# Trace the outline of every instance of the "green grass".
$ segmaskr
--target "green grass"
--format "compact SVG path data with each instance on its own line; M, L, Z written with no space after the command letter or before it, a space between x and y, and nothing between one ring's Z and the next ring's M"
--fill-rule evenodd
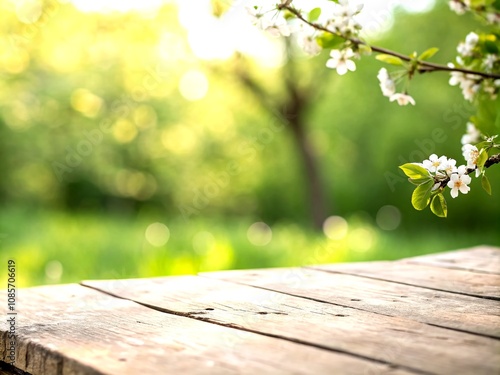
M347 218L349 230L345 236L338 240L330 240L322 233L318 233L291 223L277 223L272 225L272 240L264 246L252 245L247 236L248 227L258 219L242 218L198 218L186 222L181 218L171 218L144 214L134 216L102 215L95 213L75 213L7 208L0 211L1 260L5 265L8 259L15 259L17 266L17 286L22 287L45 284L77 282L84 279L129 278L184 274L193 274L197 272L239 268L256 268L297 266L307 264L386 259L395 259L422 254L451 250L485 243L494 245L499 243L499 235L495 231L476 233L461 231L444 231L439 228L410 230L402 228L392 231L382 231L368 218L361 215ZM153 222L165 223L171 235L164 246L154 246L145 238L146 229ZM6 266L0 270L0 280L6 280Z

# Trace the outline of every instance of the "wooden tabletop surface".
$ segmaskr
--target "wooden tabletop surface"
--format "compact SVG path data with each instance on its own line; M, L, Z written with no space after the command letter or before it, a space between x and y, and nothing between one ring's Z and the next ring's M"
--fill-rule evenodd
M15 369L4 364L1 373L29 373L34 375L155 374L363 374L500 374L500 248L481 246L475 248L393 261L338 264L288 268L228 271L188 276L141 279L86 281L78 284L37 287L17 290ZM1 303L5 318L0 326L0 361L8 362L8 331L6 303ZM0 292L0 301L7 301L6 290Z

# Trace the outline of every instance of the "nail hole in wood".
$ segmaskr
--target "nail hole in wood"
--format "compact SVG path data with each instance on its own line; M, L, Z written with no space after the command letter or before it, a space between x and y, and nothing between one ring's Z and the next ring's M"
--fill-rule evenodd
M205 310L209 311L213 311L215 309L213 308L206 308Z

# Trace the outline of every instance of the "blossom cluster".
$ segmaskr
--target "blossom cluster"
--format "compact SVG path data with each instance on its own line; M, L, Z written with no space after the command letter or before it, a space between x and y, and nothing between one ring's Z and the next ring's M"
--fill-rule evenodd
M361 30L361 26L355 17L361 12L363 5L351 6L347 0L339 0L338 4L334 4L334 8L331 12L332 17L326 22L325 27L329 30L336 34L340 35L344 37L350 37L356 35Z
M390 102L397 101L398 104L402 106L410 103L415 106L415 100L409 95L405 93L396 93L396 83L391 77L386 68L381 68L377 76L379 81L381 90L384 96L389 97Z
M459 192L466 195L470 190L469 184L471 183L471 179L469 175L472 171L476 170L476 177L481 176L481 171L477 164L479 159L480 151L476 146L470 143L479 141L481 134L479 130L470 122L467 125L467 132L462 138L462 154L466 162L465 165L456 166L457 160L443 156L439 157L435 154L430 155L429 159L425 160L419 164L427 170L431 175L435 182L432 190L436 190L441 187L444 181L448 180L447 185L451 190L450 194L453 198L457 197Z
M278 7L284 3L283 1L277 3L272 1L261 0L253 1L254 6L247 6L246 9L252 21L252 23L262 30L267 32L274 37L283 36L287 37L291 35L291 29L287 21L282 13L278 11Z
M307 54L314 55L318 54L322 49L318 41L319 34L317 29L307 24L302 24L294 30L287 21L282 12L278 11L279 7L287 3L285 0L277 3L263 0L253 2L254 6L246 8L254 24L259 28L267 32L273 36L289 36L293 33L298 34L298 43ZM353 6L349 4L347 0L339 0L338 3L331 3L325 8L327 15L322 17L316 21L316 24L333 35L337 35L345 40L357 36L362 27L355 17L359 14L362 9L362 5ZM359 53L351 48L346 42L343 49L332 49L330 53L330 58L325 65L331 69L335 69L339 75L343 75L350 71L356 71L356 66L352 58L359 58Z
M464 165L456 166L456 160L445 156L438 157L436 154L432 154L428 159L423 161L420 165L422 166L433 176L435 183L432 190L436 190L441 187L442 183L445 179L449 179L447 185L451 190L450 194L453 198L457 198L459 190L462 194L467 194L470 190L469 186L471 179L468 173L467 166Z
M461 68L470 68L479 66L486 72L492 72L499 67L500 61L497 54L484 52L480 40L480 36L472 31L466 36L465 41L459 43L457 50L459 54L456 59L456 64ZM486 92L494 99L499 91L500 85L500 80L489 80L477 75L460 72L452 72L449 84L453 86L459 85L462 90L462 94L466 100L472 101L481 88ZM457 67L452 62L447 65L452 68Z
M486 6L483 4L477 4L479 3L472 0L450 0L448 3L451 10L457 14L462 15L469 11L473 11L478 13L484 16L485 20L490 24L496 25L500 24L500 14L497 10L494 5L490 6Z
M359 35L361 27L356 18L364 6L349 4L348 0L328 1L322 7L310 10L308 15L297 10L293 12L284 11L284 7L292 11L292 0L252 0L253 6L246 8L254 24L261 29L276 37L281 36L290 37L293 33L304 52L311 55L317 55L324 49L330 49L330 57L326 63L326 67L337 71L338 75L344 75L348 72L356 70L355 59L359 59L364 47L371 53L371 49L360 42ZM500 60L492 45L496 43L496 38L493 34L489 35L470 32L457 48L458 55L455 62L447 65L457 71L452 71L449 85L459 85L466 100L473 101L480 91L488 92L493 100L500 90L500 79L488 79L483 76L459 70L473 71L479 68L486 73L496 73L500 68ZM396 83L387 70L381 69L378 76L383 95L400 105L415 104L415 100L405 91L401 93L396 93ZM471 10L481 15L488 10L487 17L491 23L500 23L500 14L492 7L479 5L471 0L450 0L448 6L459 15ZM408 77L410 81L417 65L405 64L397 57L387 63L395 65L403 65L408 70L398 78ZM438 50L428 55L422 54L417 60L429 58ZM330 43L332 39L339 38L338 42ZM411 57L417 61L416 53ZM325 34L331 38L325 40Z
M408 84L417 73L440 71L451 71L449 85L460 87L465 99L476 103L479 115L472 117L467 126L467 132L461 139L463 156L466 163L458 167L455 159L433 154L421 163L406 163L400 167L416 187L412 196L412 205L419 211L430 205L431 211L438 216L447 217L447 207L443 192L446 187L451 189L450 195L455 199L460 193L466 194L470 191L471 175L474 171L476 177L482 176L481 183L485 191L491 195L491 186L485 174L485 168L500 161L500 154L489 156L490 150L500 149L500 145L495 142L496 136L485 137L476 127L489 131L500 113L478 93L487 93L494 100L500 90L500 60L499 56L500 40L496 27L500 24L500 14L496 0L448 0L450 8L459 15L469 11L483 17L489 23L494 25L489 32L470 32L457 47L458 56L448 67L427 61L437 53L439 48L430 48L420 54L414 52L408 56L379 47L367 45L360 37L361 24L355 19L362 9L362 5L353 6L346 0L325 0L323 6L307 10L300 10L292 5L293 0L250 0L255 5L247 8L254 24L271 35L288 37L293 35L304 52L311 55L317 55L323 50L330 51L326 66L341 75L357 70L355 60L374 51L379 53L375 59L403 69L390 72L385 68L380 69L377 76L382 94L391 101L403 106L410 104L415 105L415 99L407 93ZM303 6L312 8L312 3L303 2ZM403 90L397 88L404 79Z

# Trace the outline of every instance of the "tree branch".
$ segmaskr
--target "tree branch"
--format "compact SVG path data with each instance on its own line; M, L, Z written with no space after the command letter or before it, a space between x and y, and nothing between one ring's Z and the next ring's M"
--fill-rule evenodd
M491 156L487 159L484 165L485 168L488 168L495 164L499 164L500 162L500 153ZM436 183L440 182L441 186L441 187L445 187L450 180L450 176L448 176L443 180L435 180L435 184ZM466 172L467 176L468 175L476 171L477 168L468 168Z
M310 21L305 18L300 11L290 5L288 1L276 7L279 10L286 9L296 16L299 19L317 30L323 31L342 38L356 45L365 45L371 48L371 50L377 52L397 57L404 61L410 62L413 60L411 57L398 52L381 47L369 45L369 44L359 39L339 34L319 24ZM500 74L490 73L455 67L423 61L418 61L418 69L419 73L438 71L459 72L479 76L486 78L500 79Z

